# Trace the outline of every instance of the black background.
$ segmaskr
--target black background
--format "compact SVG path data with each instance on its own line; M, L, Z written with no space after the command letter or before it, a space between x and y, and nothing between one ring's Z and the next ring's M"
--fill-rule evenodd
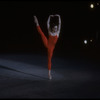
M100 45L99 47L100 40L99 36L100 30L100 24L99 26L100 20L100 13L99 15L100 10L100 6L96 4L98 3L97 2L83 1L45 1L41 0L35 1L31 1L25 0L27 1L0 1L0 52L3 53L9 52L12 53L12 52L19 53L19 52L24 53L22 52L29 53L45 53L46 50L44 46L43 45L41 38L36 29L36 27L34 21L33 16L36 15L39 21L40 26L45 35L48 37L47 29L47 25L46 27L48 16L51 14L60 14L61 16L62 23L61 27L61 31L60 36L56 45L55 51L54 51L57 55L61 54L65 54L66 52L70 53L78 51L78 52L86 50L89 51L91 48L91 52L93 50L99 51ZM84 39L89 39L87 40L93 39L93 42L86 45L83 42ZM91 3L94 3L95 5L94 9L91 9L90 6ZM96 39L96 34L98 31L98 39Z

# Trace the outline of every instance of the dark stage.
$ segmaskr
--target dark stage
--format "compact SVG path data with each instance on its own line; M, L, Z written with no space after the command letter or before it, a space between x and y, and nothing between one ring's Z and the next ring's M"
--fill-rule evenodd
M80 99L89 98L100 98L100 29L99 25L100 21L100 9L99 2L95 1L62 1L40 1L14 1L0 1L0 59L0 98L51 98L51 99L55 98L59 99L60 98L68 98L66 99L75 98L82 98ZM40 26L42 30L48 39L47 22L48 17L52 14L59 14L61 17L61 31L56 45L53 53L52 64L52 69L51 71L53 79L51 80L48 79L48 69L47 52L42 42L40 34L37 31L36 26L34 22L33 15L37 16ZM94 3L94 8L90 8L90 3Z
M100 74L100 70L99 65L100 67L100 62L96 61L93 62L93 59L85 59L85 57L79 57L73 58L71 54L69 59L67 56L66 59L62 57L53 57L52 62L52 75L53 79L51 80L48 79L48 75L47 62L47 57L42 55L28 54L1 54L0 57L0 98L68 98L100 98L100 84L100 77L99 79Z

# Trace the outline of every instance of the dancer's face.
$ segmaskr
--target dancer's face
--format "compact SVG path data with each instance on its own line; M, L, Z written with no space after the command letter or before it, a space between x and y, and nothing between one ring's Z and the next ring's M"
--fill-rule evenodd
M52 32L57 32L58 31L58 27L56 26L55 25L52 29Z

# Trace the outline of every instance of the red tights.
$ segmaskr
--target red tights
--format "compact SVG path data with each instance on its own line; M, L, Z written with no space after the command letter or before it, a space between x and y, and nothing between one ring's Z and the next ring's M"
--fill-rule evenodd
M47 49L48 55L48 70L51 70L51 61L53 53L53 51L55 47L55 45L57 41L58 37L57 36L53 36L49 35L49 39L48 40L42 31L40 27L41 26L37 26L37 29L39 33L40 34L44 45Z

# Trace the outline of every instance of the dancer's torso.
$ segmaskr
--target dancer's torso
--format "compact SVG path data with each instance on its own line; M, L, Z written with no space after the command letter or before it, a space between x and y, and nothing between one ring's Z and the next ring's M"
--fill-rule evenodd
M49 49L53 50L56 44L58 39L57 35L54 36L50 35L49 34L48 45L48 49Z

